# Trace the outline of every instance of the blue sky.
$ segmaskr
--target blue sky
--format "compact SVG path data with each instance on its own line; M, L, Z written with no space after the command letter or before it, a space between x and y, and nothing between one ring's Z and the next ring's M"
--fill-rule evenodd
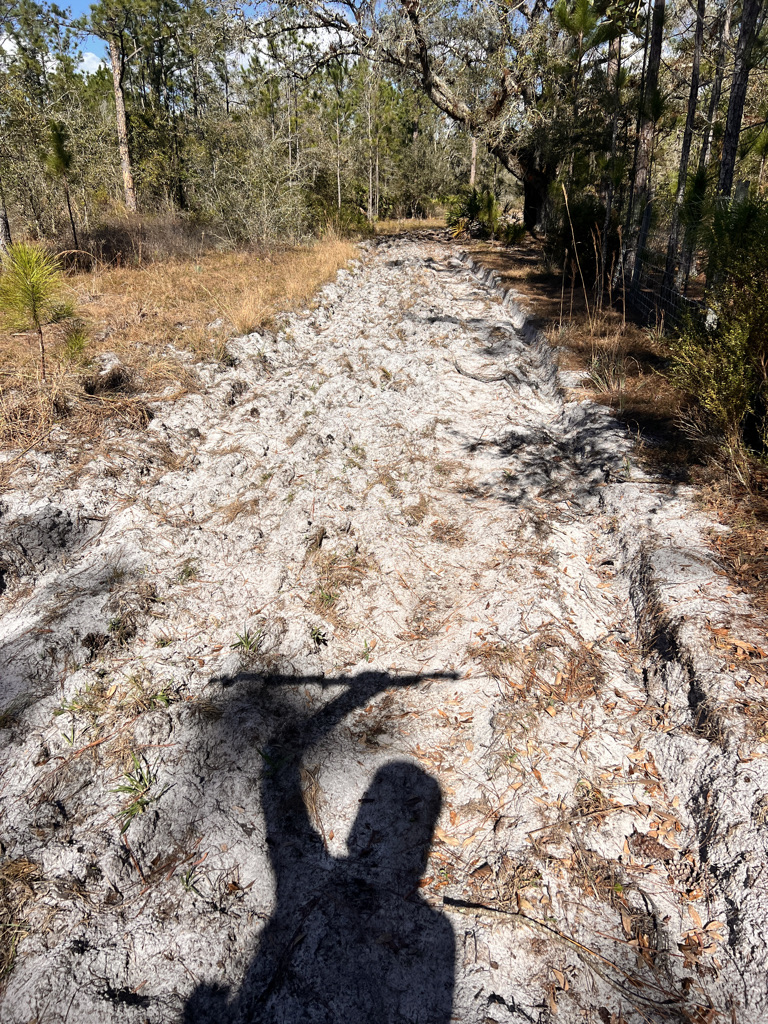
M105 56L106 50L105 44L95 37L90 36L80 42L80 47L83 53L83 65L86 70L95 70L99 60ZM60 6L69 9L74 19L89 12L93 0L64 0L64 3L60 1Z

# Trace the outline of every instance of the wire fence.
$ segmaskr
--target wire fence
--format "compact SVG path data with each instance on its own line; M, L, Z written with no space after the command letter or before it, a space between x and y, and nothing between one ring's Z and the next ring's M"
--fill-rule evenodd
M687 314L695 313L703 308L700 296L704 292L695 269L706 265L706 254L702 252L691 253L690 265L693 269L693 273L687 276L685 293L678 287L676 266L670 274L667 269L667 250L672 220L672 206L657 197L654 207L654 223L645 241L643 249L637 254L633 275L627 274L626 287L627 305L635 317L658 328L673 329L681 327ZM684 231L680 230L680 248L682 248Z
M702 300L684 294L668 280L666 273L666 250L648 247L638 255L633 282L627 281L627 306L637 318L644 322L662 328L678 328L682 326L686 313L694 313L702 308Z

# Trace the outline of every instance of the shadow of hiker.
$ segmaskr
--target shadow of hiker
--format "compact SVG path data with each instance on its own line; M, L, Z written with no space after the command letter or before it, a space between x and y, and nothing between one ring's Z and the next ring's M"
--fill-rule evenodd
M302 756L351 711L366 704L376 694L392 687L424 682L426 677L395 677L380 673L367 673L345 679L322 680L324 685L350 685L313 715L302 715L288 695L304 680L281 677L267 681L265 691L278 725L263 755L266 766L261 779L261 794L276 895L272 915L260 936L257 952L236 997L216 985L199 985L185 1005L185 1024L244 1024L250 1022L280 1024L449 1024L454 988L454 934L447 919L422 899L418 891L442 803L439 783L414 763L396 760L379 768L364 794L348 838L348 856L332 857L310 820L302 789Z

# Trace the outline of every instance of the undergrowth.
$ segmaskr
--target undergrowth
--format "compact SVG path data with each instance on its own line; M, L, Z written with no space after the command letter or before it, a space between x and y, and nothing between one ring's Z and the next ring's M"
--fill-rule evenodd
M743 242L729 233L727 222L716 226L723 243L711 268L714 317L700 319L674 343L658 328L644 328L624 318L622 310L605 305L599 316L589 316L572 278L554 273L539 242L531 238L509 249L494 243L477 243L470 252L475 259L499 273L502 285L520 292L536 326L547 335L565 369L581 372L582 382L569 398L593 397L612 408L638 441L637 456L649 472L663 479L697 484L702 505L730 529L712 538L727 574L762 607L768 609L768 501L768 466L755 454L766 442L766 327L768 323L768 272L768 230L765 226L767 204L763 202L754 226L743 227ZM718 284L719 268L727 266L733 275L729 284ZM755 349L740 363L738 354L754 335ZM719 349L729 350L728 358L717 362ZM714 350L707 349L712 337L720 338ZM763 233L755 244L754 232ZM749 361L759 357L759 366Z

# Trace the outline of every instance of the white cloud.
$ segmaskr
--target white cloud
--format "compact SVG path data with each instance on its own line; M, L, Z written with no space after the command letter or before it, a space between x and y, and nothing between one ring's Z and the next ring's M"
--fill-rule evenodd
M90 51L85 51L80 56L78 70L82 73L87 75L95 73L100 67L105 66L105 59ZM13 39L6 35L0 37L0 59L4 58L12 60L18 51L18 47ZM46 69L53 72L56 68L56 59L50 56L45 58Z
M81 58L79 63L78 70L86 75L95 73L106 64L103 59L93 52L87 51L81 54Z

